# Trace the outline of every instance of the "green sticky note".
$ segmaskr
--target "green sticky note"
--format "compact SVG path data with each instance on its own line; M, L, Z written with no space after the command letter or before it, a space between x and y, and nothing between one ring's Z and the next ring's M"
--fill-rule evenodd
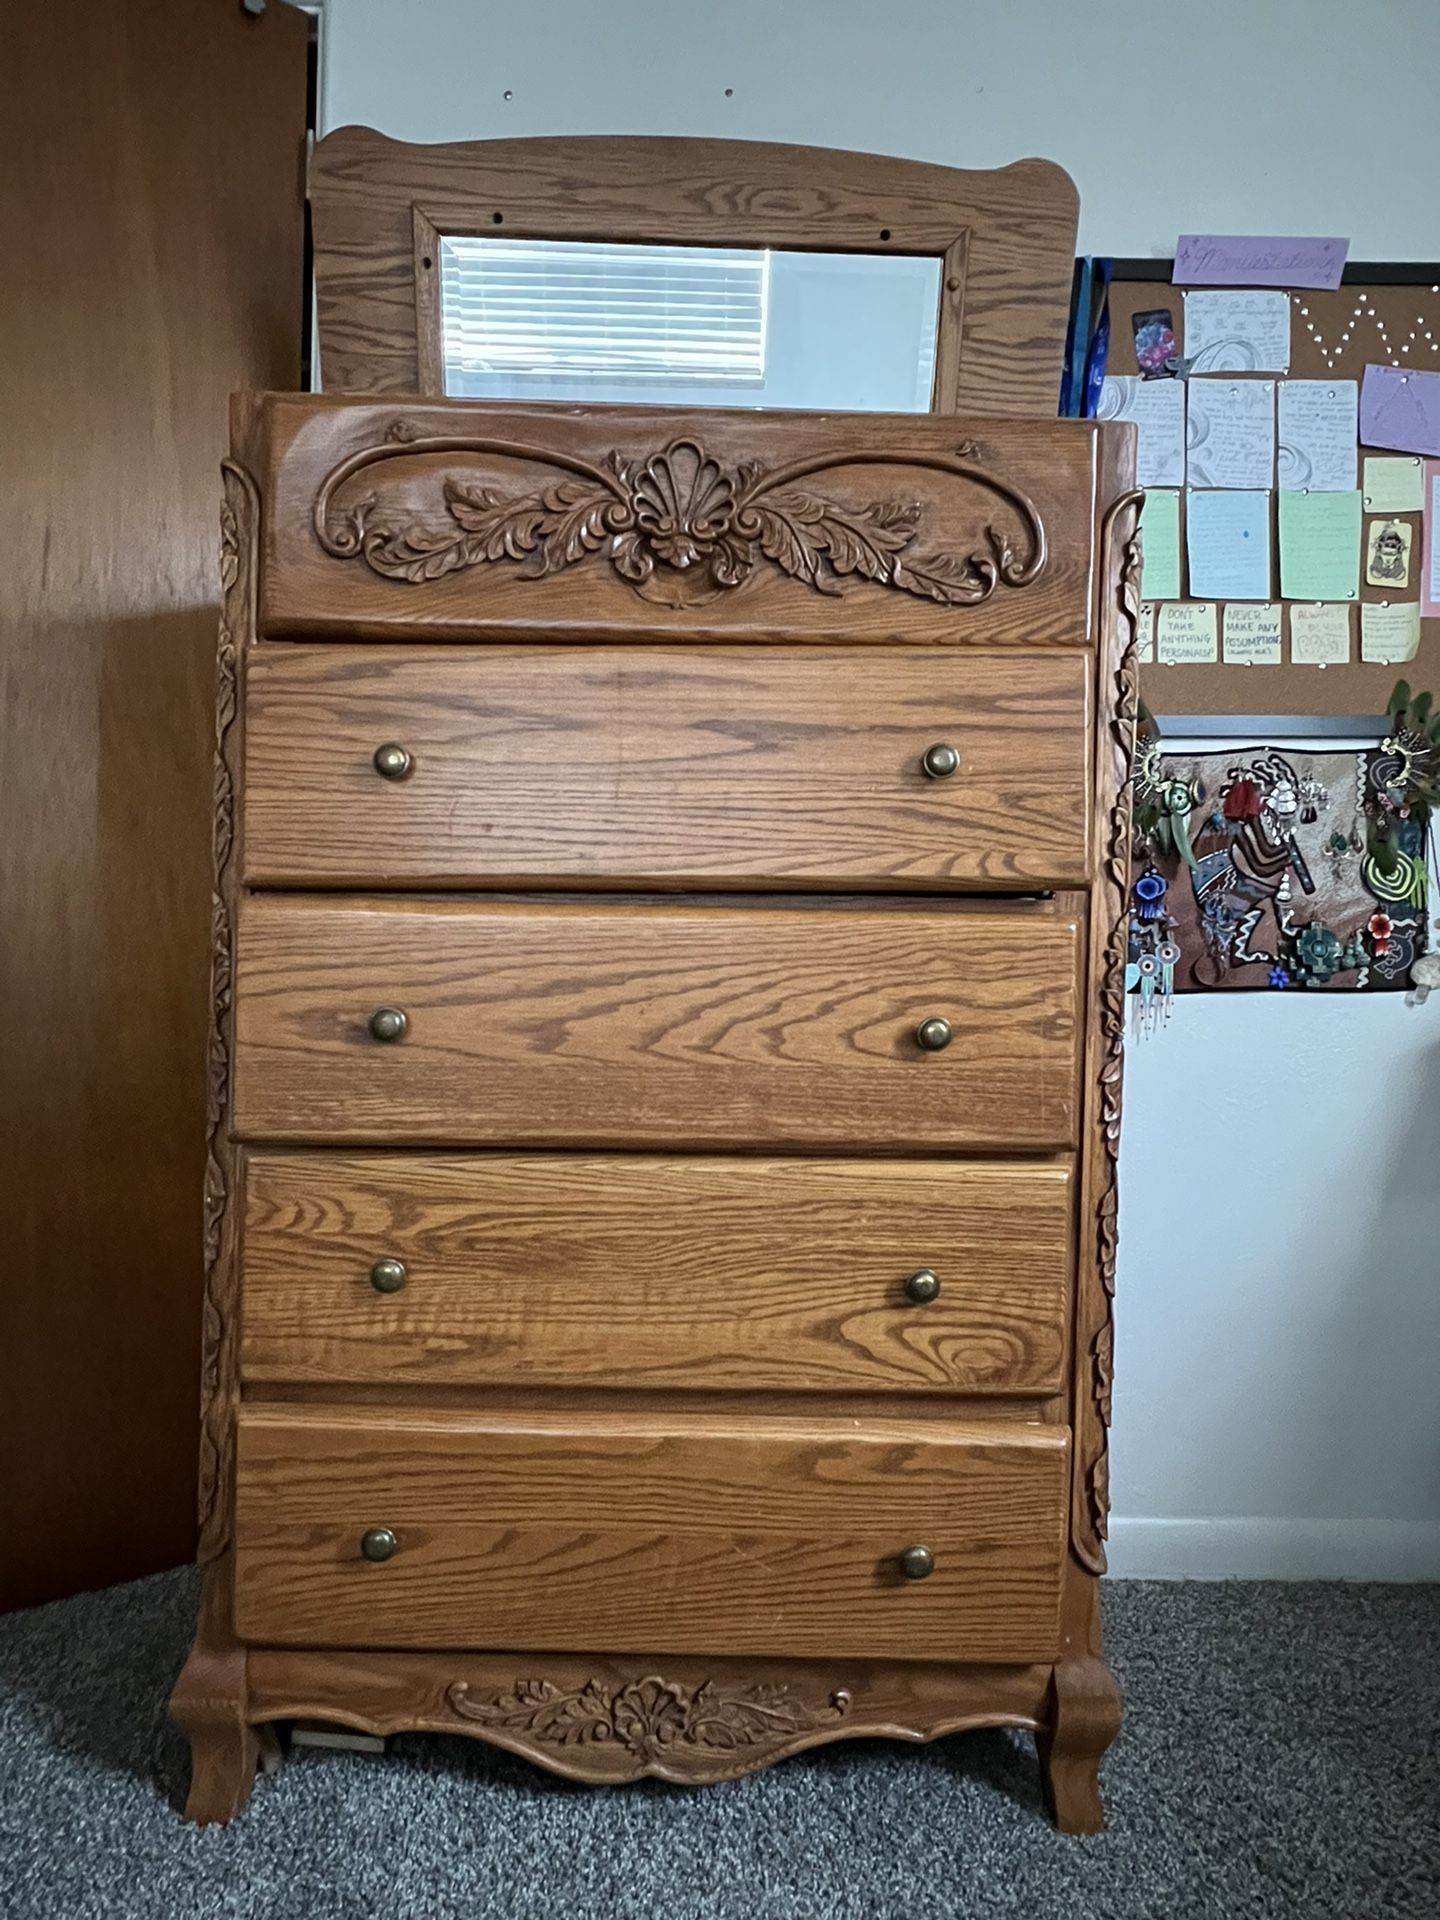
M1152 489L1146 492L1140 519L1143 552L1142 595L1148 601L1179 599L1181 592L1181 558L1178 490Z
M1279 548L1282 597L1293 600L1338 602L1358 599L1361 537L1361 490L1339 492L1281 490L1279 497Z

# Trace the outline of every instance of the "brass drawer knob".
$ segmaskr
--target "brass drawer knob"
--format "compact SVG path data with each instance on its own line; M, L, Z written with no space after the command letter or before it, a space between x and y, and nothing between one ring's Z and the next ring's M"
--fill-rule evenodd
M953 1037L952 1027L944 1017L933 1016L923 1020L916 1029L915 1036L917 1043L924 1051L938 1052L949 1046Z
M950 777L959 769L960 755L952 745L942 742L931 745L922 756L921 765L924 774L931 779L944 779Z
M909 1274L904 1283L905 1293L912 1303L920 1305L932 1303L939 1296L941 1289L940 1280L933 1270L921 1269Z
M399 1008L383 1007L372 1013L368 1023L369 1032L376 1041L387 1044L397 1043L404 1038L408 1028L407 1015Z
M403 1263L393 1258L383 1257L374 1262L370 1270L370 1281L374 1289L381 1294L393 1294L403 1289L407 1281L407 1269Z
M381 1563L388 1561L396 1551L398 1542L392 1530L384 1527L375 1527L367 1530L361 1538L360 1547L361 1554L368 1562Z
M918 1544L907 1547L901 1554L899 1562L901 1572L907 1579L918 1580L928 1578L934 1572L934 1556L928 1547Z
M372 763L377 773L387 780L398 781L406 778L412 769L413 761L410 752L398 743L391 742L380 745L374 752Z

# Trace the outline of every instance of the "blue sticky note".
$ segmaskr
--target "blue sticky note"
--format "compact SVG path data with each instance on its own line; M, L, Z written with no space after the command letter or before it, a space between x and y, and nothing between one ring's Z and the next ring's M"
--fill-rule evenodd
M1258 490L1200 490L1187 493L1186 511L1190 598L1204 600L1269 600L1271 580L1270 493Z

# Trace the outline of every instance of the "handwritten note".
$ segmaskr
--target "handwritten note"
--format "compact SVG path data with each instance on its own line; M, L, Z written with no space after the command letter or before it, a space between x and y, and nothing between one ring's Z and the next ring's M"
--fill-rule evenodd
M1305 604L1294 605L1290 610L1291 664L1310 664L1318 666L1348 664L1350 657L1350 609L1344 604Z
M1259 237L1182 234L1177 244L1172 280L1175 285L1250 286L1323 289L1338 289L1348 253L1348 239L1325 237Z
M1153 661L1157 609L1153 603L1143 600L1139 605L1137 613L1136 642L1138 659L1143 664Z
M1419 457L1367 456L1363 463L1363 506L1368 511L1391 514L1421 512L1424 505L1423 464Z
M1398 603L1365 603L1361 609L1361 638L1360 653L1362 662L1392 664L1414 660L1417 654L1420 636L1420 608L1417 602Z
M1166 490L1152 490L1146 493L1140 519L1143 560L1141 587L1145 598L1154 601L1179 598L1181 591L1181 568L1179 522L1179 492Z
M1267 489L1273 485L1275 441L1274 382L1213 379L1188 380L1187 475L1191 487Z
M1243 292L1187 293L1184 297L1184 355L1196 372L1287 372L1290 364L1290 301L1285 293Z
M1255 605L1227 605L1224 609L1222 628L1223 659L1227 665L1282 665L1282 608L1279 602Z
M1360 562L1361 496L1358 490L1331 493L1280 491L1279 497L1279 538L1281 593L1287 600L1352 600L1358 598Z
M1217 658L1216 607L1210 603L1181 603L1160 606L1157 624L1157 660L1163 664L1213 664Z
M1360 438L1366 445L1430 456L1440 455L1440 374L1390 366L1367 365L1363 375L1360 404Z
M1426 461L1424 468L1424 555L1422 571L1422 618L1440 617L1440 461Z
M1144 380L1136 376L1110 376L1103 381L1096 417L1102 421L1133 421L1138 428L1137 484L1143 487L1182 486L1185 476L1185 383L1171 379Z
M1347 492L1356 486L1358 385L1354 380L1284 380L1278 388L1278 478L1281 488Z
M1270 542L1270 494L1263 491L1199 491L1187 495L1186 515L1189 591L1193 596L1222 600L1266 600L1271 592Z

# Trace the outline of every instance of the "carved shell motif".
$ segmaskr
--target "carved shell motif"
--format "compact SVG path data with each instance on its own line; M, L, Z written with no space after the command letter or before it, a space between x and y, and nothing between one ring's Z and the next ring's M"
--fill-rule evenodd
M675 606L696 604L742 584L766 565L823 593L838 594L842 578L855 577L948 606L976 604L999 586L1023 587L1038 578L1046 562L1046 531L1032 502L1019 490L983 470L975 442L963 442L954 454L872 448L811 457L771 470L750 462L728 471L694 439L680 438L644 458L613 452L599 465L552 448L486 438L418 437L402 418L381 443L349 455L326 476L316 496L312 525L321 548L336 559L359 559L385 579L414 584L497 563L517 563L524 578L551 575L598 553L644 596ZM978 550L964 554L918 551L923 510L917 502L892 500L851 507L797 484L825 471L868 464L935 471L971 483L1006 505L1020 535L991 523ZM347 486L357 475L409 457L455 454L486 455L547 466L567 476L514 494L452 474L443 482L449 526L389 517L375 492L355 497Z

